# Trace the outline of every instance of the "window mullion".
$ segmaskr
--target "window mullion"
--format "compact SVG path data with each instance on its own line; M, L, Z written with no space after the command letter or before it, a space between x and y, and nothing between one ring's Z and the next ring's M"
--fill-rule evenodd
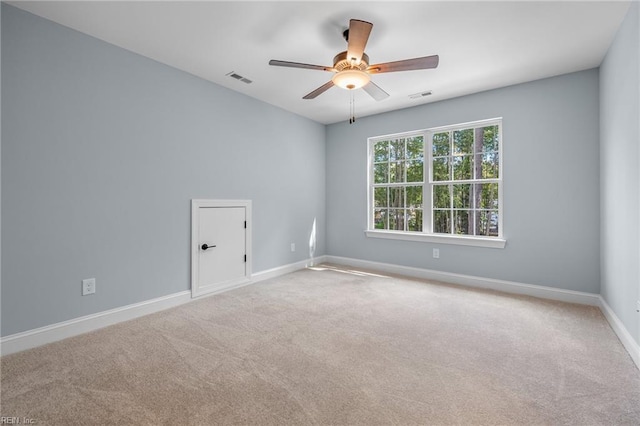
M450 201L449 206L449 212L450 226L449 233L454 234L455 225L454 218L454 206L453 187L454 177L453 173L454 143L454 131L450 129L449 134L449 151L448 166L448 170L450 181L448 185Z
M478 206L477 203L477 184L472 182L472 188L471 213L471 226L473 231L471 235L476 235L477 228L476 219L476 214ZM476 173L477 169L476 160L476 146L478 142L476 138L477 138L477 128L473 128L473 138L472 157L471 162L472 172L472 176L474 180L478 178Z
M433 207L432 160L433 141L432 140L433 134L429 132L424 135L423 140L424 159L423 164L423 207L422 228L423 232L433 233Z
M501 179L497 178L486 178L482 179L476 179L458 180L438 181L433 183L442 184L461 184L484 183L497 183L501 182Z

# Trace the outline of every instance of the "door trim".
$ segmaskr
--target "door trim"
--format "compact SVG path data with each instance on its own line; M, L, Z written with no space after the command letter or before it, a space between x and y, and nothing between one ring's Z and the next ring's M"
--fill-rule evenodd
M223 200L201 199L191 199L191 290L192 298L198 297L209 293L222 291L251 282L252 268L252 247L251 242L252 231L251 200ZM207 289L201 289L198 287L199 277L199 237L200 208L214 208L217 207L239 207L245 209L246 226L245 239L246 260L245 275L243 278L226 282L218 287Z

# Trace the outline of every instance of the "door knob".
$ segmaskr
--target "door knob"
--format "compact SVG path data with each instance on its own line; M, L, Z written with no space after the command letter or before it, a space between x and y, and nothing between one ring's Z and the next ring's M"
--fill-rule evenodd
M216 247L216 245L212 245L210 246L206 243L202 245L201 248L204 251L208 250L207 249Z

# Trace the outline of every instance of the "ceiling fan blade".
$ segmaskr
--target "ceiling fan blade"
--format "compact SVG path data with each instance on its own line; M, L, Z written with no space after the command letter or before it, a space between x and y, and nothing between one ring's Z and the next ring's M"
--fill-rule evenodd
M277 66L297 68L308 69L327 71L333 71L333 68L324 66L316 65L301 63L285 61L275 60L270 60L268 65Z
M360 62L366 46L373 24L368 22L354 19L351 19L349 27L348 38L347 59L351 60L355 58L356 63Z
M327 90L334 86L333 80L332 82L331 80L326 83L308 94L303 97L303 99L313 99L317 97L319 95L323 93Z
M403 71L437 68L439 61L439 56L437 55L417 58L392 62L371 65L367 68L367 72L372 74L381 73Z
M369 95L377 101L380 101L388 97L390 95L381 88L371 81L370 81L366 85L362 87Z

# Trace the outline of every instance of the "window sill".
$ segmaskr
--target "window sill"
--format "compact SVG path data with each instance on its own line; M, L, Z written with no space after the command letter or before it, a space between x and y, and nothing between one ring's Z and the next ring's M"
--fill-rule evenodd
M422 242L470 246L494 248L504 248L506 244L506 239L490 237L454 236L446 235L428 234L416 232L400 232L376 230L365 230L366 237L399 240Z

